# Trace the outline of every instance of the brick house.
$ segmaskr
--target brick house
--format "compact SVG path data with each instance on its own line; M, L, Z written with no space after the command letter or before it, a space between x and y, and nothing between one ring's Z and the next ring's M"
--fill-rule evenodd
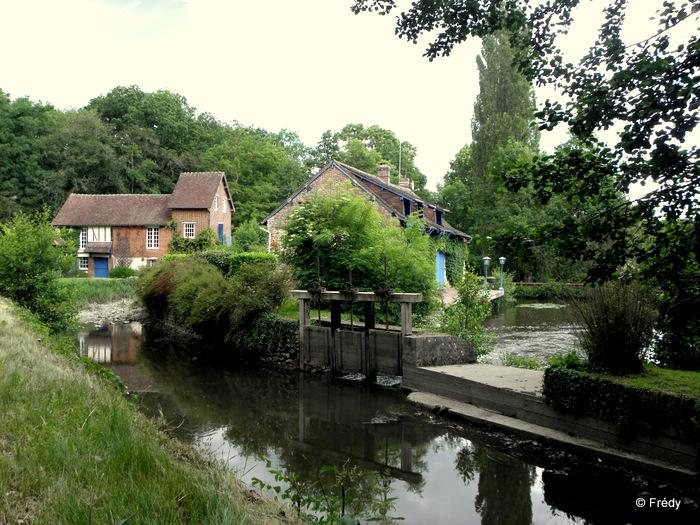
M110 269L121 266L137 269L151 265L168 252L168 245L172 238L172 231L166 224L173 219L180 235L186 238L194 238L204 229L210 227L217 233L222 244L230 244L231 230L231 213L235 211L224 172L208 172L204 173L181 173L172 195L97 195L71 194L51 223L55 226L81 229L78 253L78 267L92 277L107 277Z
M424 218L430 235L453 237L469 243L472 237L452 227L443 217L450 211L426 201L412 191L410 179L399 178L399 185L390 183L390 166L386 163L379 163L376 176L336 161L332 161L312 177L260 223L268 232L270 250L278 244L284 232L283 228L286 220L295 207L316 192L332 193L339 184L349 181L358 192L368 195L376 204L380 214L385 217L395 219L398 225L404 224L411 213L415 213ZM438 252L436 258L436 278L439 284L446 284L445 265L445 253Z

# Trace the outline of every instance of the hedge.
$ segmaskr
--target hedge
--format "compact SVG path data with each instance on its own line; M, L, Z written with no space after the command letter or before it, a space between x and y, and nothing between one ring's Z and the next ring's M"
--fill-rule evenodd
M654 390L625 385L612 380L578 371L550 367L545 370L544 377L543 393L546 403L555 409L576 414L591 413L603 420L615 425L624 436L630 437L636 435L646 434L653 436L659 435L665 428L674 428L685 438L700 445L700 400L687 396L674 395Z

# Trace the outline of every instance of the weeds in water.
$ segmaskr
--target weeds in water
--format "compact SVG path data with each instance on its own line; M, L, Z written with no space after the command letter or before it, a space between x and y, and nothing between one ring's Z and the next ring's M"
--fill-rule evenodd
M289 474L273 468L271 462L262 456L258 458L265 462L268 472L274 475L276 485L269 484L257 478L253 478L253 485L275 493L275 498L290 502L299 516L307 523L318 524L359 525L358 517L348 511L349 505L355 501L357 486L362 476L357 466L349 467L349 459L341 466L323 466L318 470L315 481L309 483L301 479L299 473ZM389 497L391 490L391 484L387 474L376 473L376 479L371 485L373 495L367 509L366 521L380 523L385 525L394 524L404 518L389 516L390 511L394 510L397 497ZM283 491L283 485L288 486Z
M518 357L515 353L507 353L499 357L503 366L507 366L527 369L536 370L543 370L545 366L542 362L537 359L533 358L530 359Z

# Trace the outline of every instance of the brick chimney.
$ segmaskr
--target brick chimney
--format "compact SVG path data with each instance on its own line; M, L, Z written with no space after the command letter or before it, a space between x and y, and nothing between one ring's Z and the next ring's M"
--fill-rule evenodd
M411 180L406 177L402 177L399 179L399 183L400 187L405 188L412 190L413 190L413 184Z
M390 165L386 162L380 162L377 168L377 176L383 183L388 185L390 182Z

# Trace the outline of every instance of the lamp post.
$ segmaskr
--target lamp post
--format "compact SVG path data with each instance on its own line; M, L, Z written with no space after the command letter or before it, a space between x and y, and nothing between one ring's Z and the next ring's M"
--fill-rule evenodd
M503 285L503 271L504 265L506 258L504 257L500 257L499 260L501 267L501 281L499 291L503 291L504 290Z
M491 259L488 257L484 257L483 259L485 270L485 295L488 295L488 267Z

